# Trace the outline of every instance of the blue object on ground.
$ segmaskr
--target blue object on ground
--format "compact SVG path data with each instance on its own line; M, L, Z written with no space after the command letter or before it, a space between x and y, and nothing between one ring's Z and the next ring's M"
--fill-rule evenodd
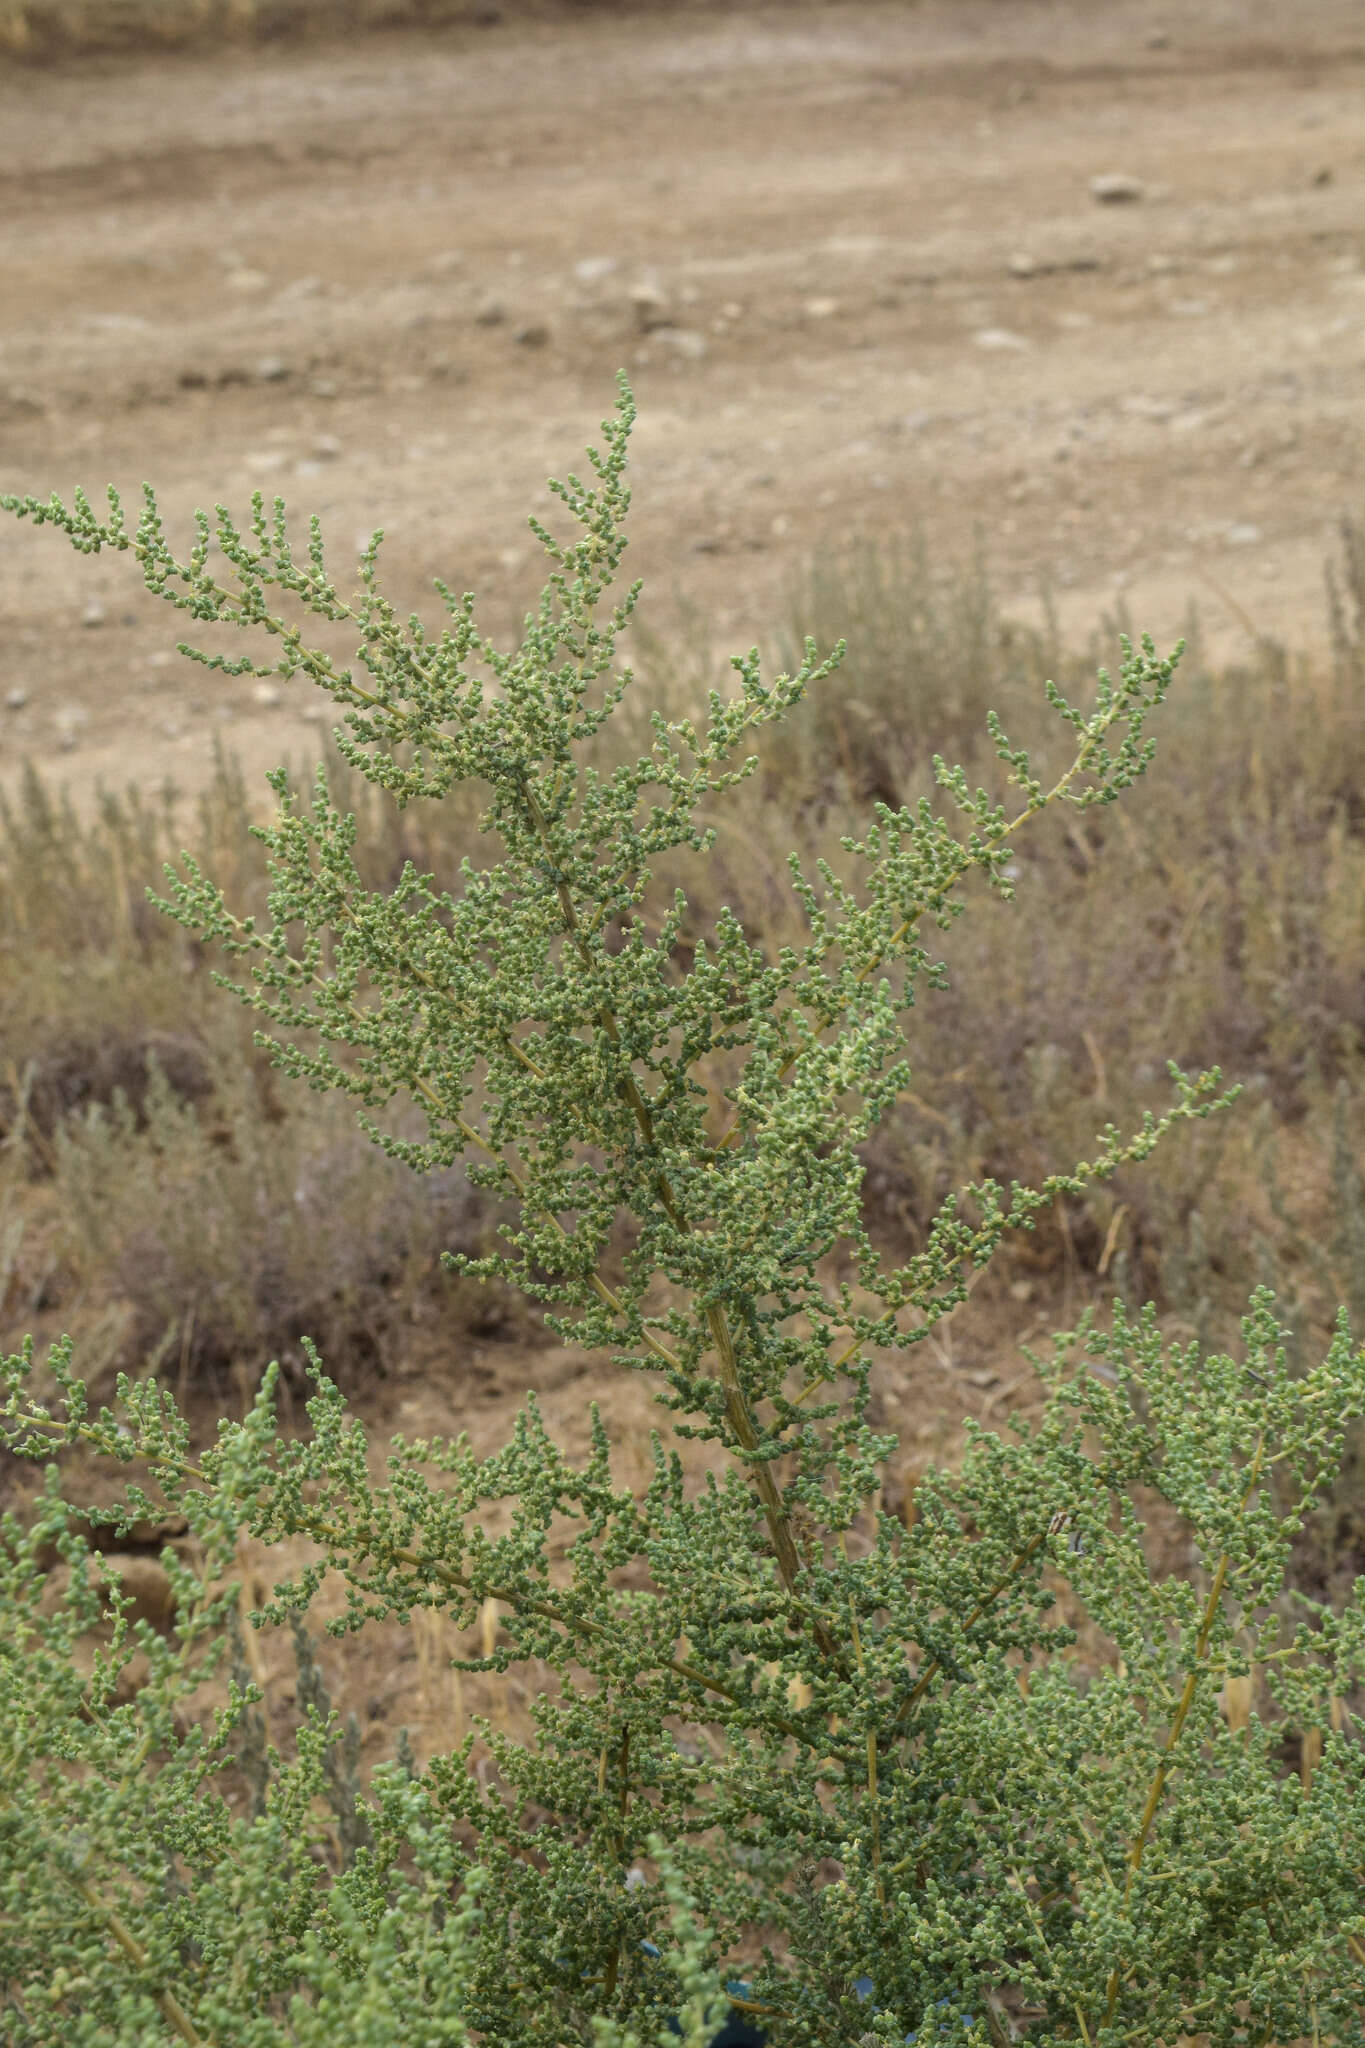
M767 2048L767 2035L743 2013L733 2010L719 2032L712 2036L707 2048ZM946 2015L933 2030L934 2038L941 2039L972 2023L969 2015L964 2015L948 1998L938 2000L935 2010ZM724 1987L732 1998L748 2000L752 1997L752 1986L740 1980L730 1980ZM860 2001L867 2002L873 1995L876 1986L870 1977L863 1976L856 1979L853 1988ZM641 1941L641 1950L655 1960L661 1958L662 1952L653 1942ZM667 2023L669 2030L680 2037L684 2031L677 2016L670 2016ZM920 2034L912 2030L904 2037L906 2045L917 2043Z

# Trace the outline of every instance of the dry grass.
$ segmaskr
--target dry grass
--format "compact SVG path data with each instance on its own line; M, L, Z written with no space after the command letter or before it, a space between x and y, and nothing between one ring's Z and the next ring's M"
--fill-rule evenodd
M280 1087L267 1059L253 1048L247 1019L210 979L216 960L144 898L188 837L238 901L264 913L267 882L244 791L224 760L190 832L171 795L108 797L88 823L52 803L34 774L17 809L0 809L0 1342L53 1314L97 1339L97 1384L118 1369L156 1367L221 1406L239 1402L272 1356L301 1387L303 1333L322 1343L337 1381L352 1390L388 1378L420 1322L454 1313L470 1293L438 1263L442 1248L477 1249L488 1223L459 1169L423 1180L373 1148L339 1099ZM365 871L376 885L395 879L409 853L424 867L440 859L417 824L383 818L334 763L349 804L365 817ZM481 1294L467 1314L487 1320L503 1311Z

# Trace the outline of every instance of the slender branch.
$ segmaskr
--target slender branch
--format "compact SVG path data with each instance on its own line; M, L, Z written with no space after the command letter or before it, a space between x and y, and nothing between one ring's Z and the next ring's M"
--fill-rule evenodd
M62 1858L53 1855L52 1859L95 1916L102 1922L116 1943L138 1971L146 1972L151 1961L148 1953L115 1909L102 1899L92 1884L77 1871L67 1867ZM151 1987L148 1993L166 2021L191 2048L212 2048L211 2040L201 2035L172 1992L164 1987ZM0 1807L12 1812L16 1810L16 1803L10 1794L0 1789Z
M620 1824L615 1834L614 1842L617 1865L624 1861L625 1851L624 1825L629 1811L628 1765L630 1742L630 1728L628 1724L623 1728L619 1752L619 1779L617 1807ZM622 1936L618 1927L608 1961L604 1988L606 1997L610 1998L615 1991L620 1965ZM599 1771L599 1790L605 1797L607 1752L605 1744L601 1753Z
M1036 1534L1016 1555L1009 1568L980 1600L963 1625L964 1633L981 1620L995 1601L1026 1568L1043 1544L1048 1532L1044 1529ZM907 1720L914 1707L924 1695L937 1672L942 1669L942 1660L935 1655L920 1674L916 1683L903 1699L889 1728L882 1739L883 1746L887 1746Z
M1146 1797L1138 1829L1128 1852L1123 1907L1127 1907L1170 1770L1170 1760L1183 1731L1197 1688L1200 1665L1205 1663L1212 1632L1221 1604L1229 1563L1226 1552L1219 1559L1194 1646L1194 1656ZM1240 1512L1244 1513L1257 1489L1266 1448L1264 1437L1259 1438L1250 1469L1250 1478L1240 1505ZM1113 2016L1120 1982L1119 1966L1115 1964L1108 1979L1104 2019L1106 2026Z
M614 1633L610 1626L579 1615L569 1615L549 1601L528 1598L516 1589L499 1585L483 1585L482 1596L502 1601L515 1610L544 1619L563 1629L570 1639L575 1632L596 1639L607 1639ZM381 1560L419 1571L455 1593L475 1590L470 1576L451 1566L397 1544L384 1550ZM658 1667L737 1706L746 1704L744 1695L688 1659L660 1658ZM810 1730L786 1716L769 1714L768 1725L847 1770L847 1759L830 1756L826 1732L818 1743ZM298 1531L325 1548L357 1552L355 1537L314 1516ZM202 1467L188 1460L172 1458L162 1448L156 1457L179 1477L191 1479L210 1489L214 1482ZM68 1427L52 1416L38 1414L22 1417L23 1428L45 1430L64 1442L70 1441ZM78 1436L101 1450L108 1447L94 1425L80 1425ZM366 1545L359 1554L382 1555ZM306 1504L301 1504L301 1512L307 1516Z
M885 1886L881 1868L881 1830L880 1825L877 1734L870 1713L865 1735L866 1745L867 1789L872 1839L872 1859L878 1902L884 1909L886 1904ZM866 1666L856 1612L850 1604L850 1628L859 1675L866 1681ZM846 1562L846 1541L841 1531L840 1551Z
M1089 735L1072 765L1048 793L1004 826L998 836L1003 839L1062 795L1081 771L1102 734L1124 714L1121 700L1113 707L1102 725ZM904 919L882 948L855 976L855 986L862 986L876 973L909 935L922 911ZM711 1149L716 1152L726 1149L742 1128L743 1118L739 1113ZM955 872L944 886L949 886L976 863L959 844L956 849L959 857ZM791 1052L778 1069L778 1080L785 1078L801 1055L800 1048ZM817 1033L833 1026L841 1012L828 1008L816 1028Z

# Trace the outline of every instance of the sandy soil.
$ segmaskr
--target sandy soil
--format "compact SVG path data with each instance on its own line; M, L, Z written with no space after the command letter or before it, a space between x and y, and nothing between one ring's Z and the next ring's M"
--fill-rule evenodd
M789 580L816 551L860 535L923 527L939 560L966 556L979 532L1002 592L1021 606L1049 579L1068 631L1084 638L1122 593L1137 624L1170 637L1196 598L1216 650L1236 655L1255 631L1309 647L1323 637L1322 569L1340 514L1358 502L1365 326L1365 39L1358 0L1184 0L1180 6L1128 0L903 0L521 22L319 45L0 70L0 488L38 493L156 481L173 537L197 503L244 511L256 487L323 516L337 567L373 524L385 527L390 595L433 616L432 575L485 594L485 623L501 630L534 600L542 577L525 515L551 511L543 480L579 464L626 366L640 402L632 571L646 576L660 632L683 597L731 649L764 638ZM189 668L173 654L178 620L144 594L126 559L79 560L56 537L0 521L0 790L31 756L87 799L99 781L202 780L221 731L264 798L263 770L316 744L306 702ZM597 1362L520 1345L452 1356L423 1350L377 1422L418 1434L449 1427L453 1393L492 1445L524 1385L543 1382L553 1425L581 1436L587 1396L601 1392L643 1478L644 1386L605 1386ZM966 1314L935 1348L896 1362L883 1399L914 1463L951 1447L963 1407L991 1419L1033 1397L1030 1375ZM435 1638L375 1653L372 1743L387 1752L397 1719L448 1727ZM1129 199L1097 199L1091 181L1114 173L1138 182ZM453 1712L492 1704L481 1682Z
M1185 5L929 0L520 21L359 41L0 69L0 487L37 492L157 482L174 537L196 503L244 511L255 487L322 514L340 570L359 535L383 524L392 594L433 614L432 575L479 590L499 631L535 599L542 575L525 514L550 509L543 480L578 464L626 366L639 396L633 570L648 578L654 624L669 629L675 592L694 602L729 651L766 635L788 580L816 550L863 533L923 526L940 559L964 555L979 532L1003 593L1024 603L1046 577L1078 638L1123 594L1135 622L1170 637L1194 597L1217 648L1235 654L1253 629L1306 645L1324 636L1322 569L1340 513L1357 501L1364 335L1365 39L1354 0L1191 0ZM200 780L220 726L259 787L263 768L314 743L299 695L273 705L174 656L179 621L144 594L127 560L79 560L58 539L0 521L0 788L13 784L23 755L56 765L77 795L132 776ZM1141 182L1141 197L1104 203L1091 180L1115 172Z

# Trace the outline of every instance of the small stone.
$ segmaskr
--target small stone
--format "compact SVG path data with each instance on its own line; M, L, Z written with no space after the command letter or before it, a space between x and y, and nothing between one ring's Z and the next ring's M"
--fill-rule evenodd
M338 438L332 435L321 435L312 444L312 456L319 461L330 461L338 458L342 451L342 444Z
M1020 251L1011 255L1007 264L1008 271L1014 276L1023 279L1036 275L1038 268L1037 260L1028 252Z
M1259 526L1249 523L1237 523L1229 526L1225 535L1228 546L1249 546L1257 544L1263 535Z
M191 366L184 369L178 374L177 381L180 388L188 390L206 389L209 380L205 372L199 368Z
M986 328L974 332L972 339L978 347L998 351L1027 351L1030 345L1026 338L1009 330L998 328Z
M1315 188L1322 188L1331 184L1334 179L1334 172L1332 168L1326 165L1317 167L1312 173L1309 181L1311 186Z
M280 689L273 683L266 681L259 681L252 690L252 700L259 708L273 708L279 705L281 698Z
M574 264L574 275L579 282L586 284L596 282L614 273L618 266L616 258L609 256L599 256L581 259Z
M671 327L665 327L654 330L653 337L655 342L670 348L678 354L691 360L700 360L707 354L707 344L705 338L694 330Z
M274 382L286 380L292 373L290 364L282 357L273 355L262 358L256 366L256 374L260 380Z
M310 386L310 390L313 396L326 400L334 399L337 395L338 387L334 381L327 379L314 379Z
M264 289L269 281L268 274L258 269L244 266L227 271L225 281L229 288L244 293L252 293Z
M28 693L22 688L13 688L7 693L5 701L7 708L12 711L20 710L28 703Z
M529 322L513 331L513 341L519 345L530 348L544 347L550 339L550 329L545 322Z
M81 618L81 624L87 628L97 628L105 623L106 617L106 611L104 605L97 600L93 600L84 607Z
M1138 202L1146 196L1146 186L1140 179L1124 173L1115 172L1091 177L1090 186L1092 197L1100 204L1125 204Z
M487 327L500 325L506 317L505 310L501 303L492 297L485 297L476 308L473 317L476 324Z
M840 310L839 301L832 297L814 297L805 301L804 312L809 319L822 320L835 316Z
M631 286L628 294L634 313L637 329L647 333L670 324L670 314L667 296L657 281L643 278Z

